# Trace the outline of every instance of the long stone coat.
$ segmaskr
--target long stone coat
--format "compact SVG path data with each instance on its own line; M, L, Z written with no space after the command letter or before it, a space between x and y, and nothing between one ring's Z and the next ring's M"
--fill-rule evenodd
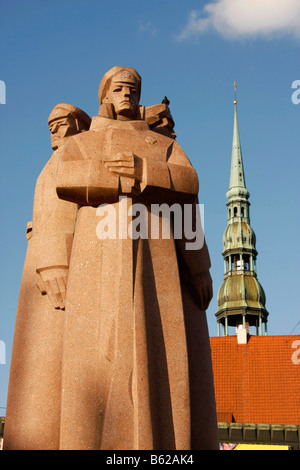
M69 268L63 353L60 444L60 449L216 449L218 445L215 404L209 341L205 314L197 304L197 293L193 292L193 281L199 274L209 271L210 263L205 243L201 250L185 252L182 242L176 245L172 236L168 239L139 238L134 240L129 237L99 238L97 208L98 204L107 204L107 211L113 206L117 215L117 235L122 224L127 228L129 222L118 216L121 203L119 199L121 188L130 188L131 183L108 172L101 159L122 152L132 152L145 160L145 182L140 195L128 197L128 205L139 202L147 206L147 218L155 217L150 208L153 203L195 203L198 191L198 178L188 159L176 141L150 131L146 121L118 121L98 116L93 118L90 131L70 138L62 150L58 172L57 192L60 198L79 205Z
M11 362L4 440L4 448L8 450L54 450L59 448L61 377L62 349L65 311L54 308L47 295L42 295L37 286L39 279L37 271L50 268L68 268L77 210L77 205L59 199L56 192L56 175L60 149L54 152L39 176L35 188L32 224L32 235L29 239L23 271L19 295Z

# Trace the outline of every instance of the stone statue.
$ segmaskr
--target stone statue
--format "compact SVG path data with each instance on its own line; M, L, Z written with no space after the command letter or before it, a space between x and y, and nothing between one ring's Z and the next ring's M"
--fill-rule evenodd
M70 136L89 129L91 119L80 108L67 104L58 104L51 112L48 122L51 133L51 141L54 152L42 171L37 181L34 198L33 219L27 224L26 235L28 244L20 291L11 363L5 430L5 449L59 449L60 411L62 346L64 325L64 307L67 276L77 209L77 205L59 199L56 192L56 174L60 151Z
M196 172L174 137L172 119L166 112L167 103L162 103L164 111L140 107L141 79L135 69L115 66L104 75L99 87L100 115L93 117L89 131L70 137L60 153L57 176L57 193L59 198L78 207L68 273L62 367L62 386L60 424L60 449L150 450L195 449L218 449L218 437L210 349L205 311L212 297L209 254L205 242L195 250L187 250L184 237L178 239L172 234L167 238L161 234L151 238L150 226L154 222L163 223L163 214L154 210L160 204L197 207L198 179ZM116 226L113 237L98 229L107 214L114 214ZM149 231L141 236L131 236L137 209L144 214L139 222ZM158 124L162 117L167 119L169 137L163 124Z
M177 141L167 97L161 104L147 107L140 105L141 79L135 69L115 66L104 75L99 88L100 113L91 120L84 112L70 105L56 105L49 118L54 153L37 180L32 221L27 226L28 245L19 299L12 358L4 441L4 449L179 450L218 449L218 436L210 348L205 311L212 297L209 254L204 238L200 246L187 247L192 238L185 232L185 219L176 216L191 207L191 232L193 237L198 223L198 176ZM169 228L169 236L164 235L165 222Z

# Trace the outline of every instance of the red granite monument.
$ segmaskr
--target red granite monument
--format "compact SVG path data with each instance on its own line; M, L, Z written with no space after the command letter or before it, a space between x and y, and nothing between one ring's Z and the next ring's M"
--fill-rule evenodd
M59 302L51 311L57 318L49 325L49 316L34 304L23 300L35 288L35 296L42 295L31 282L27 285L25 297L21 290L14 349L4 444L6 448L42 448L108 450L175 450L218 449L218 435L210 347L205 311L212 297L209 254L205 241L189 250L186 231L176 237L172 216L170 235L166 238L160 229L153 237L152 224L162 227L166 213L156 209L164 204L184 211L187 205L192 211L191 225L195 228L198 220L198 177L188 158L176 140L172 129L173 121L166 102L150 110L140 106L141 78L135 70L127 67L114 67L104 75L99 88L100 113L93 118L88 131L74 133L59 150L55 183L56 193L61 203L73 208L72 227L65 240L67 265L62 259L58 265L67 276L63 282L56 279L58 290L54 296ZM39 415L46 416L49 399L49 377L55 377L56 440L47 446L42 437L49 427ZM14 415L31 393L39 395L39 407L29 407L32 417L28 421L28 412L15 426ZM50 362L53 372L47 379L50 329L60 345L55 349L56 360ZM43 249L44 257L49 256L55 246L54 242ZM21 356L26 365L21 375L17 370ZM45 288L44 300L51 306L51 297ZM24 329L34 341L23 340ZM29 384L26 375L26 367L31 369ZM41 272L36 261L32 271ZM26 441L20 434L26 427ZM34 370L38 357L41 364ZM35 257L41 252L36 247Z

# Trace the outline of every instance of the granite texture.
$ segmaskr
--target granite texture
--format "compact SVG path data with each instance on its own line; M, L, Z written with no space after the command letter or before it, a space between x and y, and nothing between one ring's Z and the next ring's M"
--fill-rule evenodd
M15 335L7 419L4 444L8 448L40 448L108 450L161 450L218 449L218 435L210 348L205 311L212 297L209 254L205 241L200 248L190 251L186 249L186 240L163 236L151 237L150 227L153 220L162 225L163 214L153 210L153 204L188 204L193 207L195 224L199 185L198 177L187 156L175 139L174 124L167 101L149 108L140 105L141 78L133 68L115 67L104 75L99 87L100 115L93 117L89 130L77 129L55 152L55 178L45 177L55 201L66 205L67 215L59 211L59 220L54 223L63 239L59 249L56 241L46 237L39 246L34 246L35 228L34 217L31 244L31 255L27 254L21 288ZM116 215L116 237L99 236L99 207ZM143 209L143 216L149 232L137 238L128 235L138 203ZM122 208L125 203L128 217L123 218ZM51 266L55 266L55 283L51 275ZM56 252L60 262L51 260ZM42 252L45 263L38 262ZM40 291L35 288L37 276ZM47 302L47 307L41 307L40 302Z

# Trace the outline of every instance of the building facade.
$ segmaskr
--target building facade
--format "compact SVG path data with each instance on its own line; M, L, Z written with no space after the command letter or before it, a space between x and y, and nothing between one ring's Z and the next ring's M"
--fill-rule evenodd
M268 311L266 309L266 296L257 276L257 255L255 234L250 223L250 196L246 186L239 131L237 108L237 101L234 100L234 124L229 189L227 193L227 225L223 237L224 279L218 293L218 308L216 314L218 326L218 337L210 338L215 386L216 404L220 438L220 442L284 445L288 448L300 450L300 335L278 336L267 336ZM250 335L250 327L255 327L255 335ZM230 327L235 327L233 334L229 335Z

